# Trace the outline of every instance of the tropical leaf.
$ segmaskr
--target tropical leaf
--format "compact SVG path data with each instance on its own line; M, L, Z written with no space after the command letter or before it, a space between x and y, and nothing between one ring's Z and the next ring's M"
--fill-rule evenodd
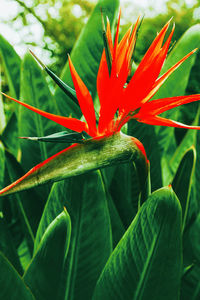
M109 187L109 191L112 197L112 199L115 205L121 220L123 227L127 229L130 224L135 216L137 212L139 207L140 187L137 171L134 165L130 163L127 163L116 166L112 181Z
M22 279L17 272L1 252L0 253L0 271L1 269L0 278L0 298L9 300L7 299L17 300L21 299L26 300L33 300L35 299L33 295L32 295L30 291L24 283Z
M150 169L151 185L152 191L156 190L162 186L162 182L161 161L161 153L157 139L155 132L155 129L151 126L144 124L138 122L134 120L130 120L128 124L128 130L127 134L135 137L139 139L142 143L143 144L147 154L147 157L150 162Z
M0 35L0 55L4 68L4 69L7 79L11 95L18 98L19 97L19 93L20 87L19 89L20 81L20 66L21 62L20 58L17 54L14 49L2 35Z
M197 132L196 130L188 130L184 138L168 161L166 161L164 162L162 167L163 181L165 185L171 183L175 174L182 159L185 153L191 146L196 144Z
M104 15L109 17L110 22L112 27L113 27L116 15L118 11L119 4L119 0L99 0L95 8L86 25L83 29L75 45L71 54L71 58L74 65L79 75L91 93L94 99L96 91L96 80L99 64L103 49L102 25L101 22L101 9ZM75 117L81 117L81 111L77 109L77 105L68 97L64 93L60 88L57 88L55 94L55 98L61 111L64 111L66 115L72 114ZM62 80L72 87L73 85L70 72L68 63L67 63L62 73Z
M93 299L135 299L152 299L159 300L178 299L181 271L181 207L176 197L171 188L162 188L151 195L141 208L138 214L121 240L113 252L106 265L97 283Z
M10 262L13 266L18 272L21 276L23 274L23 270L18 257L17 251L13 242L13 240L8 228L8 227L4 219L5 218L0 218L0 252L2 252Z
M21 85L20 96L24 102L45 111L56 114L59 114L59 111L55 102L50 92L43 74L37 63L35 61L30 54L26 54L22 63ZM21 106L20 105L19 126L19 135L23 137L26 136L30 137L33 136L45 136L62 130L61 126ZM22 163L26 168L26 170L31 168L34 165L46 159L57 151L63 148L56 143L52 144L35 143L30 141L24 141L24 139L21 143L22 157Z
M63 268L65 255L67 254L69 246L71 230L71 226L70 217L65 209L48 227L44 234L40 244L34 256L23 277L24 282L29 286L32 292L38 300L51 299L58 299L60 278L62 277Z
M15 113L13 112L8 121L6 127L5 127L1 137L1 139L5 147L17 158L18 154L19 143L18 136L19 136L18 131L18 123L17 118Z
M190 223L190 225L184 233L183 244L183 263L185 267L189 265L193 264L193 268L186 275L182 277L181 288L181 299L185 300L190 299L194 300L198 300L200 296L199 284L200 272L200 234L199 236L200 228L200 212L191 225Z
M1 94L0 97L0 133L1 135L6 125L6 119L4 111L3 98Z
M56 183L53 186L40 223L37 234L35 244L36 249L46 227L55 215L65 205L70 215L72 224L72 230L70 246L67 258L65 264L65 276L62 277L63 287L60 291L61 298L62 300L65 294L65 299L90 299L97 279L111 252L112 248L112 238L109 215L104 187L99 172L94 172Z
M5 163L5 154L4 147L1 141L0 142L0 167L1 165L0 170L0 186L2 187L4 184L4 179Z
M182 159L172 182L172 186L176 194L177 195L182 207L183 224L182 226L184 231L184 228L187 221L188 215L188 211L190 204L190 195L192 183L192 178L194 174L194 170L196 161L196 152L194 147L191 147L185 154Z
M154 98L156 99L175 96L184 95L188 82L191 69L195 61L196 54L194 54L186 60L167 80L159 90L156 94ZM162 73L163 73L192 50L199 46L200 42L200 25L194 25L188 30L187 30L177 43L173 50L170 53L167 59L163 68ZM159 144L161 148L161 153L165 152L165 156L162 158L166 160L166 164L175 150L176 144L174 133L174 128L162 127L157 127L156 130L158 137ZM179 108L170 110L162 114L162 116L174 120L178 120L178 112ZM166 157L166 152L169 154Z
M21 211L20 215L23 221L21 222L25 225L26 229L32 237L31 238L33 241L41 217L44 206L44 200L40 194L36 191L32 189L31 193L25 192L20 194L16 194L13 200L14 201L18 200L17 201L18 210ZM7 151L5 151L6 166L8 171L9 178L10 180L8 181L12 182L23 175L24 171L22 167L12 154Z

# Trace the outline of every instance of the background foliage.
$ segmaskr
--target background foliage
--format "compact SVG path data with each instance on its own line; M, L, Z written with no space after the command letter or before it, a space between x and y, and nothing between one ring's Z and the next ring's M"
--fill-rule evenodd
M129 134L136 137L144 144L150 164L150 186L142 206L140 200L139 174L132 163L120 165L97 171L63 181L26 191L0 199L0 298L5 299L177 299L199 299L200 295L200 201L199 196L200 166L200 131L178 131L171 128L163 128L150 126L132 121L123 130ZM34 165L60 150L64 146L57 144L35 144L27 141L19 142L17 135L43 136L63 129L15 104L9 104L9 109L1 98L0 105L0 166L0 183L2 187L18 178ZM49 88L46 77L32 57L28 53L21 59L5 38L0 37L0 52L4 78L3 90L13 96L50 112L81 117L79 107L67 97L57 88ZM71 56L79 74L95 98L96 94L96 78L103 45L101 37L100 7L103 6L104 13L108 15L114 29L116 16L118 11L118 1L100 0L73 48ZM55 50L55 58L51 66L71 86L68 64L61 69L65 61L60 58L66 50L70 51L78 32L73 18L62 18L78 1L63 1L59 13L59 17L54 19L48 12L44 27L45 31L46 46L50 52ZM194 8L176 11L177 43L169 53L164 69L167 69L187 53L200 45L200 25L195 23L192 17ZM199 93L199 54L192 57L169 78L155 97L182 95L186 93ZM157 32L169 17L174 9L169 1L169 9L167 14L151 19L145 19L140 31L134 56L136 65L140 60L143 54ZM200 124L198 103L175 110L169 111L167 117L182 121ZM83 9L82 24L90 13L94 5L84 1L79 3ZM25 27L27 23L27 8L19 0L23 10L22 17ZM34 11L39 4L35 0L29 8ZM53 6L54 1L47 1ZM48 2L40 1L41 5Z

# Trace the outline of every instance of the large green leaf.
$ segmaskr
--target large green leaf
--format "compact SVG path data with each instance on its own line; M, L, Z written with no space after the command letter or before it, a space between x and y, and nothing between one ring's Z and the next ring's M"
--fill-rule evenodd
M7 225L3 218L0 218L0 250L12 264L14 267L18 272L18 273L22 275L23 271L20 263L19 258L17 254L17 251L14 244L12 237L10 233Z
M50 224L44 234L37 250L30 264L23 277L24 281L30 288L32 292L35 296L37 300L41 300L58 299L60 279L61 279L63 270L65 255L67 254L69 246L71 230L71 225L70 218L66 210L65 210Z
M142 207L138 214L121 240L113 252L106 265L97 283L93 299L120 299L124 300L135 299L150 299L159 300L178 299L181 273L181 214L181 208L178 200L173 192L171 188L162 188L152 194Z
M22 299L25 300L32 300L36 299L34 297L17 272L9 262L4 256L1 252L0 254L0 271L1 269L0 276L0 298L6 300L11 300L9 299L16 300Z
M196 152L194 148L195 147L191 147L185 154L182 159L179 166L174 178L172 182L172 186L176 194L177 195L182 207L183 223L183 229L184 229L187 219L188 215L188 211L190 203L190 195L192 183L192 177L193 177L196 160Z
M4 67L5 73L7 77L9 87L11 95L18 98L19 96L19 92L20 72L20 66L21 62L20 58L17 54L14 49L2 35L0 35L0 56Z
M44 205L44 200L43 202L42 196L33 189L31 193L25 192L18 194L15 195L12 200L15 201L17 200L19 211L21 211L21 216L23 220L23 221L27 226L27 230L30 234L34 236L36 232L42 213ZM8 171L10 182L13 182L24 174L24 171L22 167L12 154L7 151L5 152L6 156L6 166Z
M112 181L109 187L109 191L111 195L115 205L124 227L127 229L138 210L139 204L140 188L138 176L137 171L134 165L130 163L127 163L116 166Z
M71 54L71 58L79 75L85 84L88 88L94 98L96 91L96 80L100 59L102 54L103 46L102 28L101 17L101 8L104 15L109 17L110 22L112 27L113 27L116 14L118 11L119 4L119 0L99 0L95 8L86 25L83 29L75 45ZM71 114L76 117L80 117L81 113L79 109L78 111L76 105L69 97L67 97L61 89L57 88L55 95L58 105L61 111L65 112L65 116ZM62 73L62 78L69 86L73 86L68 63L67 63Z
M60 292L61 299L66 294L65 299L71 300L74 299L90 299L97 279L107 260L112 250L112 239L110 221L105 192L101 177L98 171L87 174L56 183L53 186L41 220L36 239L36 248L46 227L57 212L65 205L70 215L72 224L72 230L70 246L67 258L65 264L65 275L62 280L63 284L63 288Z
M19 139L17 138L19 137L18 130L18 123L17 118L15 113L13 112L9 119L7 124L2 134L1 139L5 147L17 158L18 152Z
M56 114L60 114L58 109L55 101L50 92L43 74L42 71L30 54L26 54L24 58L22 65L20 93L21 100L42 110ZM20 105L19 122L19 136L44 136L63 130L63 127L21 106ZM50 156L63 148L62 144L56 143L40 143L32 141L25 140L21 140L21 148L22 154L21 161L23 166L25 170L28 170L40 162L46 159ZM49 191L49 185L41 188L40 192L46 201Z
M171 183L175 174L182 159L185 153L191 146L196 144L197 131L195 130L188 130L183 140L182 141L171 156L169 160L164 162L162 167L163 181L165 185Z
M4 111L3 98L1 94L0 97L0 133L1 135L6 125L6 120Z
M187 86L190 73L192 67L195 61L196 54L194 54L184 62L167 80L155 95L155 99L166 97L171 97L175 96L184 95ZM185 32L169 55L163 68L162 73L166 71L188 53L197 47L199 47L200 41L200 25L195 25ZM175 145L174 128L162 127L157 127L158 140L162 151L170 151L172 154L175 149ZM173 119L178 120L178 112L179 108L170 110L162 114L165 117ZM165 156L166 163L169 158Z
M30 54L26 54L23 61L22 66L20 93L21 100L33 106L45 111L56 114L60 114L58 109L55 101L50 92L43 74L42 71ZM27 109L20 105L19 126L19 132L20 136L45 136L62 130L64 128L59 125ZM22 140L21 144L22 156L22 163L25 169L28 170L36 164L44 160L50 156L50 155L55 154L57 150L64 148L56 143L40 143Z
M186 267L192 264L193 268L182 278L181 291L181 300L185 300L189 299L194 300L198 300L200 297L199 281L200 275L200 220L200 213L199 213L194 222L186 229L188 230L184 232L183 245L183 259L184 267Z
M1 141L0 142L0 187L2 187L4 183L4 179L5 163L5 154L4 147Z
M150 169L151 183L152 191L156 190L162 186L162 182L161 163L161 152L159 148L159 144L155 133L155 129L151 126L144 124L138 122L134 120L130 120L128 124L128 134L137 138L141 141L144 146L145 150L147 154L147 157L150 162Z

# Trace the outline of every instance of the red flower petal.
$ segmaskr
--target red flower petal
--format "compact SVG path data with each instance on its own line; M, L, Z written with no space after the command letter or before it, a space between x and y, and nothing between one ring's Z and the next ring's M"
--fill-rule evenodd
M200 94L195 94L197 95L175 96L177 97L164 98L156 100L143 104L138 114L134 116L136 117L134 118L143 118L142 116L154 115L158 115L166 111L178 106L196 101L200 100Z
M107 27L106 34L110 50L111 54L112 56L113 54L113 48L112 37L111 32L109 19L107 17Z
M154 85L152 89L148 95L143 100L143 102L146 102L152 98L165 81L183 62L191 55L198 50L196 48L189 53L173 66L159 78L156 80Z
M119 57L117 57L118 62L117 63L117 67L119 80L120 82L121 80L123 87L125 83L130 72L131 67L130 63L136 40L136 33L139 21L139 18L138 18L131 34L131 36L129 40L128 38L127 45L124 46L124 51L120 53L120 49L118 51L119 53L118 52ZM120 41L119 48L120 48L121 44L121 42Z
M88 125L89 133L91 136L95 136L97 134L96 125L96 120L94 107L92 98L87 88L77 73L74 67L70 58L69 56L69 65L72 78L76 92L80 107Z
M113 62L116 61L117 51L118 44L119 34L120 19L121 17L121 8L119 12L118 21L117 28L115 36L114 48L113 53ZM114 65L113 64L112 69L114 72L115 74L115 62Z
M79 132L85 131L88 132L87 126L86 123L79 120L75 118L65 117L56 115L46 112L43 111L25 103L15 99L1 92L4 96L29 109L30 110L35 112L40 115L57 123L71 130Z
M193 129L200 130L200 126L194 126L186 125L182 123L168 119L160 117L161 116L149 116L151 117L144 118L140 120L137 120L140 122L151 125L157 125L162 126L173 127L189 129Z
M159 52L161 48L165 35L169 26L171 20L169 20L166 24L161 30L160 32L156 37L147 51L142 60L140 63L138 71L139 72L146 68L152 61Z
M138 67L130 82L125 90L124 95L126 102L121 106L125 108L125 112L137 109L140 105L146 101L146 97L150 92L160 72L167 54L168 50L174 30L173 28L167 40L161 49L158 49L158 46L163 39L163 34L166 32L167 28L165 25L165 30L160 34L160 38L157 42L155 46L155 50L153 53L150 46L150 50L151 55L146 56L149 57L149 61L145 59L147 65L143 66L143 59ZM133 92L134 89L134 94Z

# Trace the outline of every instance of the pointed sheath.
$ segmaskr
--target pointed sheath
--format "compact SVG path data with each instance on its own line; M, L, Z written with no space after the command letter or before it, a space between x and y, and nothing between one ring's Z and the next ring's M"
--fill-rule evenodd
M124 163L130 161L134 162L140 175L140 183L142 188L146 181L148 169L148 163L143 145L136 139L121 133L117 133L103 138L100 137L88 140L81 144L74 144L37 165L28 172L22 177L7 187L0 191L0 195L4 196L13 193L31 188L45 183L58 181L63 179L82 174L84 173L111 165Z

